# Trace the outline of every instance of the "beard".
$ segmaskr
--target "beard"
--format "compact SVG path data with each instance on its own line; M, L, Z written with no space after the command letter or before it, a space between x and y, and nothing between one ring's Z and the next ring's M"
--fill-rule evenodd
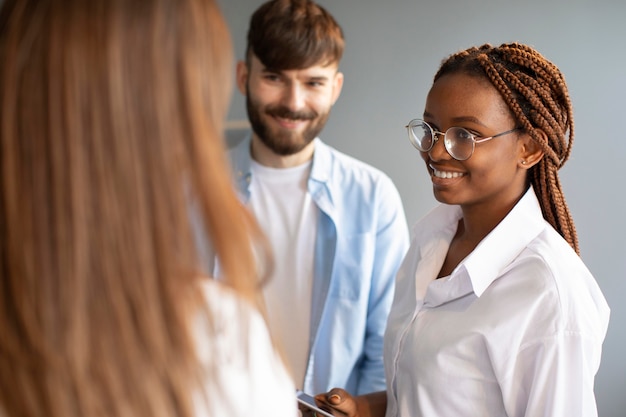
M265 146L278 155L285 156L296 154L303 149L317 137L327 122L329 115L329 110L321 114L314 111L292 111L285 107L280 105L263 107L262 105L252 99L249 93L246 97L246 107L249 120L253 131ZM277 117L294 120L306 120L311 122L302 132L298 132L271 126L266 117Z

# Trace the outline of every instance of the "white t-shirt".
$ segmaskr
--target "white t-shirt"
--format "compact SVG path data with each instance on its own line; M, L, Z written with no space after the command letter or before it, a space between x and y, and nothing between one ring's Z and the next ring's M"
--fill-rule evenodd
M309 352L310 320L315 240L318 210L307 190L307 183L311 168L311 162L292 168L279 169L263 166L253 161L251 166L252 178L249 206L270 241L275 258L274 271L270 280L264 289L270 327L285 350L285 356L298 388L302 388Z
M283 417L296 417L298 413L294 385L282 361L274 349L266 324L258 312L249 305L238 298L234 292L215 281L208 280L203 284L209 311L217 318L218 332L216 339L208 339L207 333L202 330L207 323L201 319L197 324L198 350L201 361L206 364L213 363L218 371L216 382L213 378L206 382L208 405L199 398L197 402L197 417L204 417Z

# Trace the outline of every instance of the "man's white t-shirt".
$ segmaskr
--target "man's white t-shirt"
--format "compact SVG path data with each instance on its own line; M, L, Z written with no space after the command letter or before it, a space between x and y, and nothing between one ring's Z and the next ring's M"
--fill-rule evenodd
M274 255L274 270L270 280L263 290L268 312L269 325L284 349L287 362L291 368L297 387L302 387L308 359L309 349L310 317L316 231L318 210L307 190L307 183L311 169L311 162L292 168L270 168L252 161L249 207L269 239Z

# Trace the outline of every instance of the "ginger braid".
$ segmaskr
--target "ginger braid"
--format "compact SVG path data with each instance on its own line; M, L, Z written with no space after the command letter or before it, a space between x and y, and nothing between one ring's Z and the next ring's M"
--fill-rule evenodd
M485 78L491 82L503 98L518 123L541 147L545 156L529 172L529 180L538 196L544 218L560 233L575 251L579 254L578 240L574 222L565 200L558 175L558 171L570 156L574 137L573 109L564 77L558 68L531 47L517 43L510 43L494 47L488 44L477 47L473 47L457 53L445 60L434 77L435 81L445 74L460 72ZM538 130L542 130L546 136L540 134Z

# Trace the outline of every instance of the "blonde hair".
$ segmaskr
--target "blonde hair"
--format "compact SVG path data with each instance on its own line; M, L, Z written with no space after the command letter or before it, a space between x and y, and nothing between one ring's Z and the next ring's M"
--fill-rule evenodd
M258 289L255 248L262 238L257 226L242 207L232 189L222 137L223 122L231 89L232 53L228 30L214 0L4 0L0 14L0 305L0 407L9 416L193 416L192 396L200 389L199 365L191 325L204 301L199 284L199 260L189 219L190 201L195 201L224 274L223 281L253 303Z

